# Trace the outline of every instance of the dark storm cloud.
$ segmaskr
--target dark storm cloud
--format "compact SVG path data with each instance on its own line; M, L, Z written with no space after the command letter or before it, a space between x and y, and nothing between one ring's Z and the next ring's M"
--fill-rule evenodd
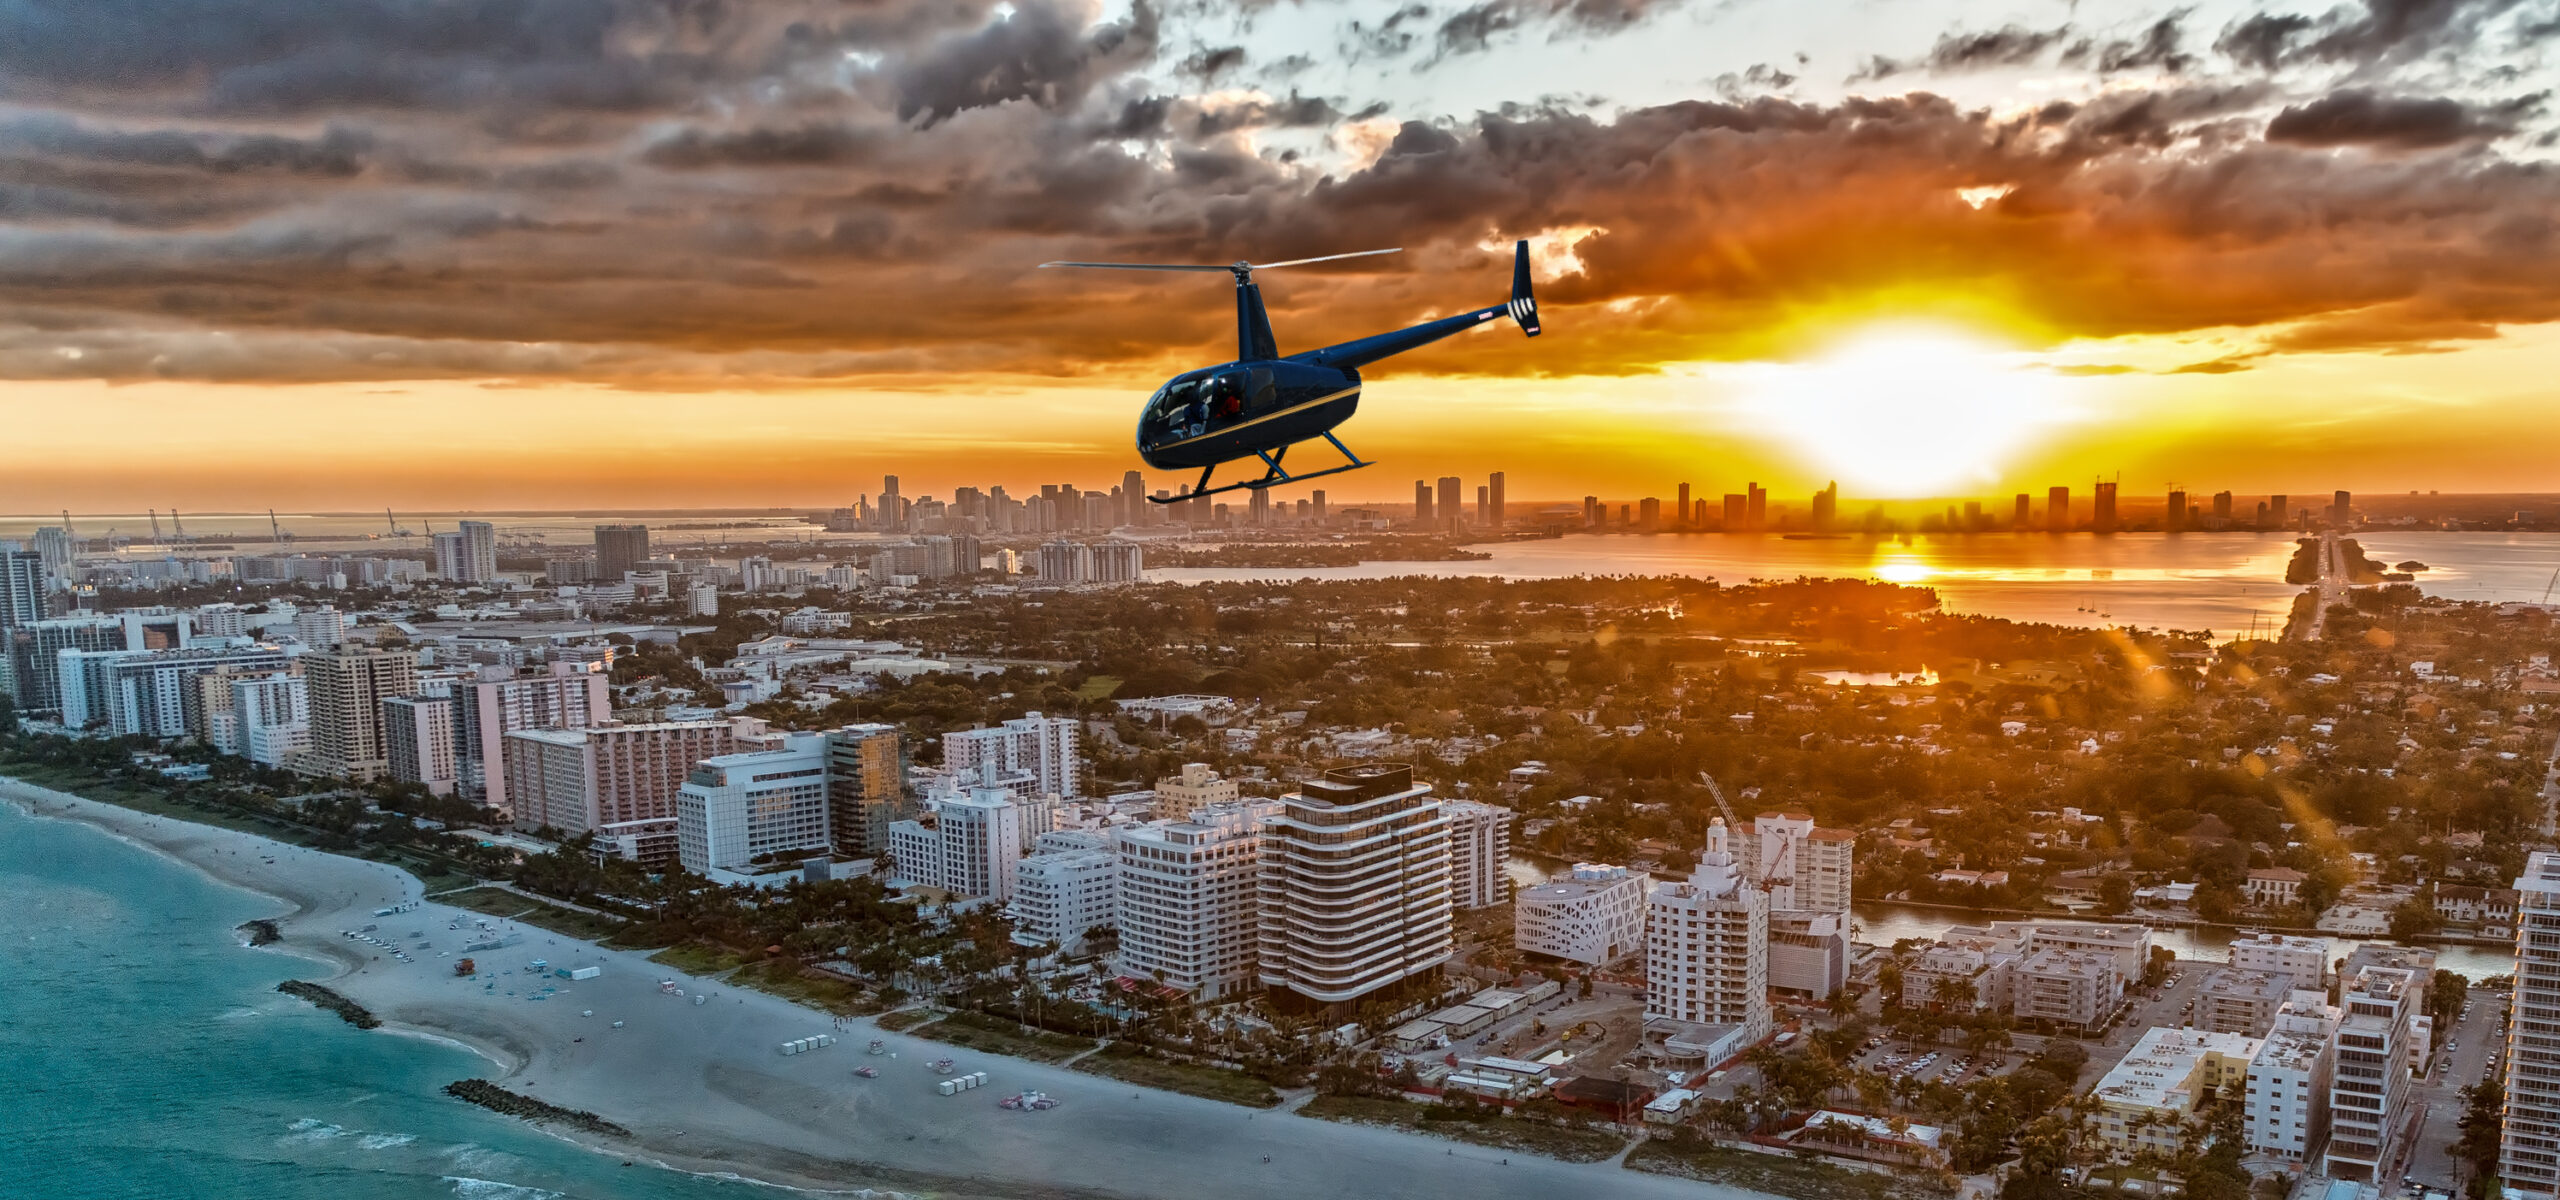
M2517 120L2538 106L2540 97L2485 108L2442 97L2425 98L2384 96L2365 89L2344 89L2309 103L2286 107L2269 122L2264 133L2268 141L2315 147L2361 145L2403 150L2435 148L2502 136L2515 131Z
M1245 65L1249 57L1246 47L1237 45L1201 49L1185 59L1180 66L1183 73L1207 82L1215 82L1223 75Z
M973 32L954 35L911 60L897 72L900 118L923 117L928 124L971 109L1024 99L1050 109L1073 107L1098 82L1144 63L1156 54L1160 18L1145 0L1139 0L1129 20L1090 27L1058 3L1028 0L1009 17Z
M913 372L1104 373L1227 337L1218 293L1184 277L1075 277L1030 268L1057 257L1229 262L1404 245L1404 256L1272 278L1267 296L1291 349L1400 323L1507 287L1506 238L1573 235L1580 269L1541 287L1563 337L1426 356L1421 369L1617 373L1764 351L1805 313L1915 295L1994 296L2060 338L2241 328L2281 351L2427 347L2560 316L2560 167L2503 152L2537 130L2534 100L2493 104L2390 83L2388 65L2318 95L2287 69L2330 37L2410 47L2517 25L2360 6L2198 62L2176 17L2083 34L2006 29L1941 38L1945 69L2039 60L2077 48L2088 69L2128 73L2078 100L1994 113L1925 93L1824 103L1778 98L1791 73L1770 67L1716 80L1721 99L1622 108L1535 79L1473 117L1410 113L1281 83L1290 62L1212 64L1217 46L1142 9L1036 0L1000 16L983 3L593 2L537 31L521 22L566 0L418 5L369 0L303 6L301 26L244 0L103 0L91 25L0 3L0 378L220 379L583 378L634 387L807 383ZM1578 36L1625 27L1661 6L1522 0L1489 40ZM313 64L380 57L379 102ZM1457 9L1411 7L1398 25L1423 51ZM96 55L96 71L17 70L31 50ZM411 68L450 65L471 88ZM1977 208L1958 191L2007 189Z

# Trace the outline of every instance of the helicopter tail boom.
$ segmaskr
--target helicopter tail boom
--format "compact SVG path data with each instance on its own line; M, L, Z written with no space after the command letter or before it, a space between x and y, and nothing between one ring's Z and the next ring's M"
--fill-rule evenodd
M1506 309L1527 337L1537 337L1542 332L1537 312L1531 278L1528 243L1525 239L1515 242L1515 260L1511 296Z

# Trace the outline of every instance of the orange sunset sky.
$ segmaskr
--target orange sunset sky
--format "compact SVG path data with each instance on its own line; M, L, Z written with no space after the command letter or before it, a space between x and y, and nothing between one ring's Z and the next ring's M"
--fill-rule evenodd
M367 0L325 7L167 2L78 23L0 9L0 511L834 505L898 472L909 491L1118 482L1138 402L1168 373L1233 356L1232 313L1222 278L1035 272L1045 259L1268 260L1399 245L1402 255L1263 276L1284 353L1503 299L1508 239L1533 238L1547 337L1492 327L1377 366L1346 440L1382 465L1326 484L1338 500L1407 498L1413 478L1504 470L1521 499L1735 491L1747 477L1792 495L1837 478L1851 497L1998 495L2120 474L2130 496L2180 482L2200 491L2560 490L2560 177L2550 96L2560 3L2504 0L2135 6L1494 0L1476 4L947 2L530 3L442 10Z

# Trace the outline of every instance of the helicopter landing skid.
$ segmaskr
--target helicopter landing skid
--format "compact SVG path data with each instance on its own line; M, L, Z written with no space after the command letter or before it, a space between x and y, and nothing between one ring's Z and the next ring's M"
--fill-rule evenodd
M1347 464L1317 471L1292 474L1281 465L1289 447L1284 446L1276 450L1256 450L1255 454L1266 464L1266 474L1258 479L1210 487L1209 482L1217 464L1204 467L1199 480L1192 490L1180 495L1167 497L1148 497L1152 503L1173 504L1201 497L1243 489L1261 490L1280 484L1304 481L1366 467L1374 463L1361 460L1329 430L1320 435L1346 458Z

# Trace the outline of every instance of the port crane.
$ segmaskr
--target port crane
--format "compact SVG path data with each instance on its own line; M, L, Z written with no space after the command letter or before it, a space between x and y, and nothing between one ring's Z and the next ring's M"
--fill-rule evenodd
M153 544L158 545L165 545L166 543L161 530L156 509L147 510L153 532Z
M179 512L173 507L170 513L174 539L180 545L191 544L193 539L185 532Z
M279 548L289 545L292 541L292 536L281 529L280 524L273 509L269 509L272 538L275 546Z
M400 526L394 517L390 508L386 507L386 522L389 527L389 536L396 538L405 539L415 536L410 530Z

